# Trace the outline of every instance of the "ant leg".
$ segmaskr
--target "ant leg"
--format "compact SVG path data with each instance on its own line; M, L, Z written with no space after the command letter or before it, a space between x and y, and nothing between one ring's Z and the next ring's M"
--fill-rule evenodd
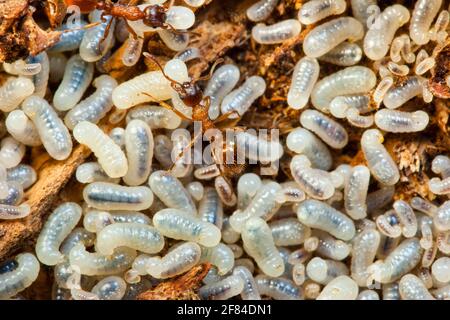
M102 42L103 43L109 34L114 18L112 17L109 21L105 29L105 31L102 38L99 43L100 46Z
M193 120L182 113L169 104L154 97L150 94L143 92L142 94L149 96L151 98L158 103L163 107L173 112L178 116L184 120L193 121Z
M178 155L177 157L170 168L169 167L168 172L172 172L177 162L184 157L185 152L191 148L195 143L198 138L202 136L202 133L200 133L192 139L191 140L189 144L185 147L183 149Z
M125 25L130 34L132 35L135 40L137 40L139 37L134 29L129 25L128 20L124 19L125 23Z
M214 123L219 123L226 120L232 120L229 117L234 114L235 115L238 117L239 120L240 116L239 113L235 110L233 110L228 112L224 114L223 114L216 119L215 118Z
M71 29L63 30L62 33L66 33L78 30L82 30L92 28L97 26L101 24L101 22L95 22L83 26Z

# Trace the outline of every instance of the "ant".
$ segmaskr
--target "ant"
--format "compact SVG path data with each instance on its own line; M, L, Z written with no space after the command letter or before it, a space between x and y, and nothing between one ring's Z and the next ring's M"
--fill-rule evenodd
M151 94L144 93L158 102L161 106L174 112L181 118L188 121L201 122L202 132L191 140L190 144L182 151L175 163L183 156L183 153L193 146L196 140L208 130L213 129L223 130L230 127L234 127L240 120L240 115L235 111L231 111L222 115L214 120L210 119L208 112L210 105L210 96L205 96L197 82L210 79L216 66L224 60L219 58L211 68L209 75L181 83L174 80L165 73L163 68L157 60L147 52L143 52L144 57L155 63L165 78L169 81L171 86L176 92L183 103L188 107L192 108L192 118L188 117L167 103L154 98ZM222 148L223 154L220 156L215 153L215 148L211 148L212 155L222 174L230 178L242 172L245 166L236 164L234 160L232 165L228 164L224 161L224 157L231 147L224 142ZM207 135L207 139L211 145L216 145L215 137ZM237 119L230 119L229 117L234 114L237 115ZM236 151L232 154L236 155Z

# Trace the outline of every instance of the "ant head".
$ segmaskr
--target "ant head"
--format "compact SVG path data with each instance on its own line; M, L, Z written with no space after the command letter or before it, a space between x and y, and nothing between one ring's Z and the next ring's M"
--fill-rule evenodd
M162 28L166 26L165 22L167 18L167 9L162 6L158 5L150 5L144 9L145 18L143 19L143 23L150 26L155 27L160 27Z
M183 102L185 105L193 107L199 104L203 98L203 94L201 89L197 84L195 81L190 81L188 82L183 82L180 86L179 84L174 86L172 86L178 93L180 98Z

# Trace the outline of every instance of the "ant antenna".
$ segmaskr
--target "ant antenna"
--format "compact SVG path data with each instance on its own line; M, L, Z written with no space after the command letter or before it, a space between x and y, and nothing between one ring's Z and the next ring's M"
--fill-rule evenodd
M74 28L61 31L63 32L61 33L66 33L74 31L88 29L97 26L101 24L101 22L95 22L86 25Z
M197 78L196 81L198 81L209 80L212 76L217 66L218 65L223 62L224 62L224 59L222 58L220 58L216 60L212 66L208 75L201 77Z

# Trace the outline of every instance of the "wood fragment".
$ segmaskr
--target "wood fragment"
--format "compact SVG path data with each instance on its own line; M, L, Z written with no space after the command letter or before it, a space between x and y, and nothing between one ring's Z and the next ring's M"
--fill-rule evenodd
M196 266L186 273L173 280L169 280L158 285L154 288L146 291L138 295L137 299L140 300L199 300L198 295L194 292L201 286L201 282L208 272L211 266L210 264L202 264L197 266Z

